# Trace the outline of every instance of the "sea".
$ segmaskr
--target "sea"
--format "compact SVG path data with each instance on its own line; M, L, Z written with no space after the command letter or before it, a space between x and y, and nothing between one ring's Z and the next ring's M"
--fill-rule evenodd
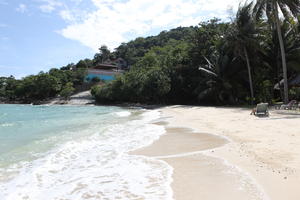
M151 144L165 133L165 127L152 123L160 119L160 113L155 110L146 110L138 108L131 109L109 106L75 106L43 105L39 106L25 105L5 105L0 105L0 200L75 200L88 199L115 200L119 199L142 200L167 200L172 199L171 181L172 169L168 164L163 161L148 157L133 155L128 152Z

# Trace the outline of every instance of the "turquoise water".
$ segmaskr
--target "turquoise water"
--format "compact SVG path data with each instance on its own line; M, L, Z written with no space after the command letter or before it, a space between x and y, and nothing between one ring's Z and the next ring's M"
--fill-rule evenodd
M112 120L114 120L113 116L110 116L111 113L121 111L121 109L116 107L88 107L60 106L41 106L19 105L0 105L0 165L9 164L18 161L35 158L37 153L42 153L51 149L55 145L65 142L74 138L86 137L94 132L87 134L87 130L96 124L104 126Z
M170 185L172 169L165 163L156 159L139 156L129 155L128 152L150 144L165 132L164 127L151 123L160 117L159 111L147 111L139 109L125 109L117 107L103 106L42 106L20 105L0 105L0 200L17 200L21 199L38 200L51 200L62 199L66 200L85 199L171 199L171 193Z

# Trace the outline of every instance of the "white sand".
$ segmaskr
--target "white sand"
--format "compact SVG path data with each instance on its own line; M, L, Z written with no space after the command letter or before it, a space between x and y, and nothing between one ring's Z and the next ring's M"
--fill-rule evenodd
M174 198L178 200L191 200L195 199L212 200L256 200L260 199L283 200L300 200L300 112L290 111L283 113L272 111L269 118L260 118L250 115L250 109L183 106L173 106L160 109L163 115L168 121L168 132L151 146L139 150L133 153L156 157L169 163L174 169L172 188L174 192ZM184 127L193 129L196 133L188 129L174 128L175 127Z

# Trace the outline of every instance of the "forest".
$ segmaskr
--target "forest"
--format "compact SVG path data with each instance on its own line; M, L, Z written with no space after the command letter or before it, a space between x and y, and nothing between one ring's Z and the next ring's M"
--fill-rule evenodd
M35 100L41 100L59 95L69 96L76 86L82 84L87 69L107 59L123 58L131 68L127 72L118 76L113 81L96 85L92 89L92 93L99 104L130 103L159 104L241 105L249 105L260 102L276 103L280 101L287 102L292 99L300 99L300 27L299 20L300 0L258 0L254 2L241 4L235 16L229 21L225 21L215 18L204 22L200 22L198 26L180 27L162 32L156 36L140 37L132 41L125 43L111 51L104 45L99 48L93 59L84 59L75 64L70 64L59 69L52 69L48 72L42 72L37 75L31 75L17 81L14 77L0 77L0 100L20 100L28 102Z
M74 86L82 85L84 78L86 69L71 69L67 66L60 69L53 68L48 73L42 72L37 75L30 75L25 77L20 80L17 79L12 76L8 77L0 77L0 102L9 103L32 103L49 99L60 95L63 97L67 97L71 95L75 90Z

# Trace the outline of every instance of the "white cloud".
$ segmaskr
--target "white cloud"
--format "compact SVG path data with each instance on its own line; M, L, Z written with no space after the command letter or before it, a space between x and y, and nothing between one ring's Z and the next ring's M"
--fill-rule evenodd
M21 5L20 3L16 9L17 12L24 13L28 11L27 6L26 5L21 3Z
M60 15L69 25L59 32L64 36L64 37L78 41L96 51L100 45L105 44L112 48L117 47L120 43L125 42L139 36L144 36L152 34L153 30L164 30L181 26L197 25L200 21L208 19L214 16L220 18L226 17L229 6L237 7L239 3L239 0L226 0L226 4L223 0L162 0L158 1L148 0L91 0L91 1L97 9L92 12L83 12L80 18L78 18L78 12L75 12L71 9L65 9L60 11ZM81 1L79 0L71 0L74 1Z
M61 10L63 11L59 11L61 12L59 13L62 18L66 21L72 22L76 19L75 18L71 11L69 10Z
M41 1L43 4L39 7L42 12L49 13L54 12L52 11L56 10L56 8L63 6L63 3L57 0L41 0Z

